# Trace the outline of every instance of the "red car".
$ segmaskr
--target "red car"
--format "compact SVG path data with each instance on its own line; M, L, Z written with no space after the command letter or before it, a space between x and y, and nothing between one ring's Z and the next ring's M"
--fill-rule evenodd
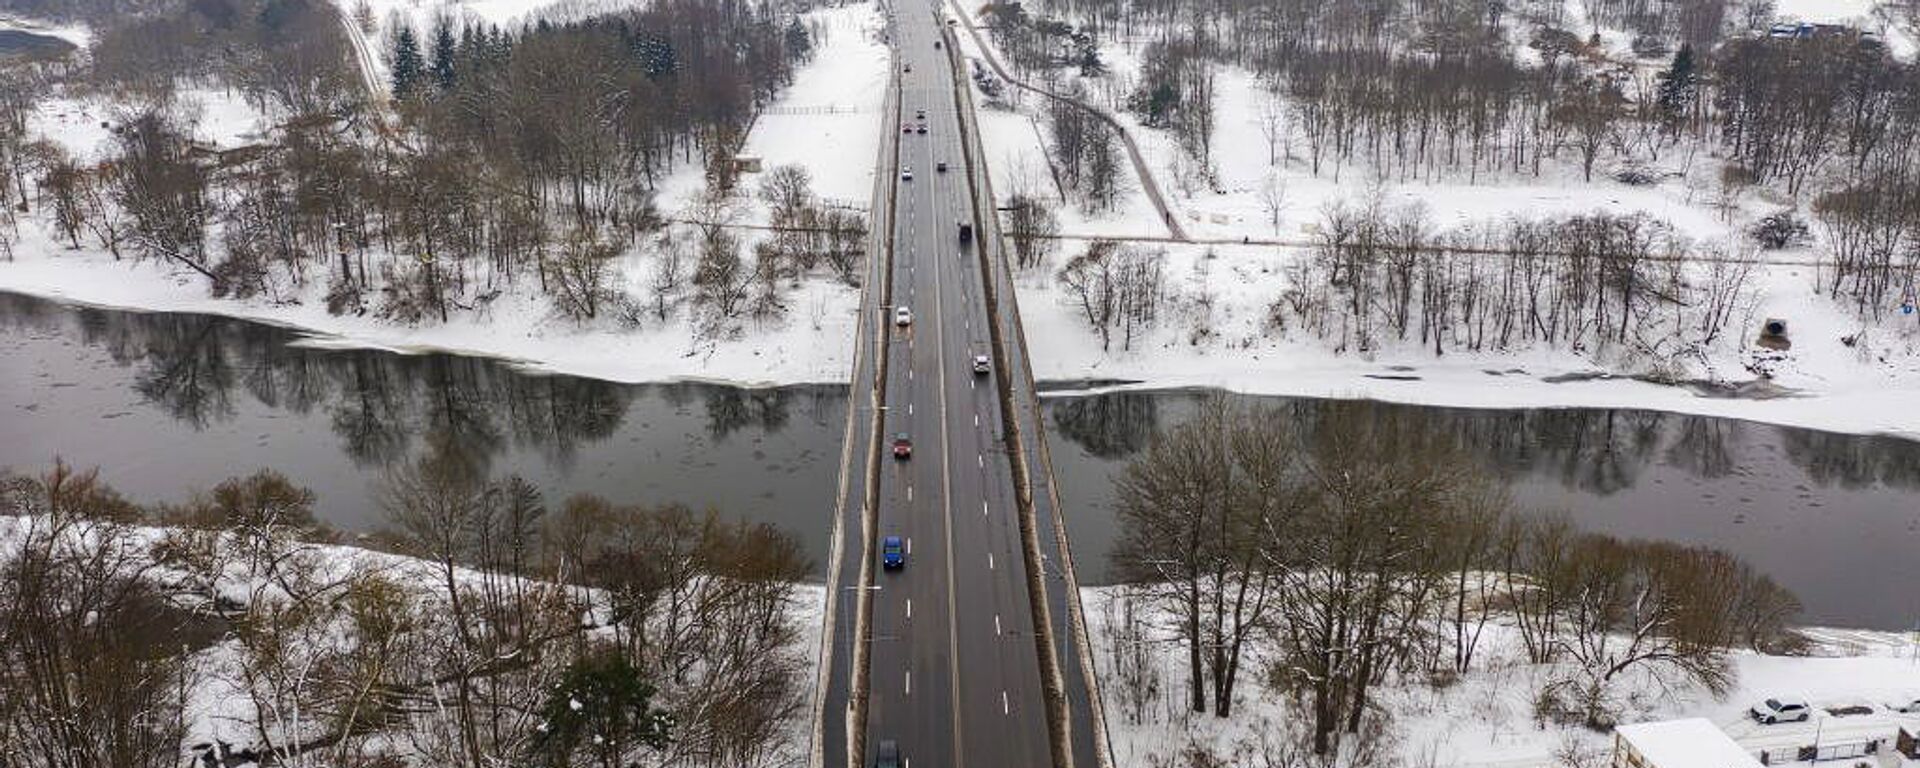
M912 451L912 444L906 432L895 434L892 444L892 452L895 458L900 459L905 459L910 458Z
M904 133L912 133L914 130L914 126L910 123L903 123L902 128Z

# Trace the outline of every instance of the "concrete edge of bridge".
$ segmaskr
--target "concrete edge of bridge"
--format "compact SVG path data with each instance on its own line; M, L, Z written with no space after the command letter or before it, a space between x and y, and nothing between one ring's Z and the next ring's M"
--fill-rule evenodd
M869 431L866 455L861 474L865 488L860 508L862 553L852 633L855 639L865 638L870 620L871 547L876 526L874 502L878 495L878 452L883 426L883 390L886 382L887 350L884 340L885 324L875 320L878 309L891 304L893 243L894 189L891 170L898 165L898 138L890 128L899 118L899 86L897 66L890 65L888 92L879 115L885 140L877 151L870 234L869 276L858 309L863 313L857 328L872 322L873 381L869 384ZM842 452L841 482L834 503L829 568L824 599L822 629L815 678L807 763L810 768L827 768L824 754L829 713L825 712L837 627L841 569L845 554L844 507L854 433L859 420L858 392L848 399L849 411ZM862 766L867 692L867 642L853 642L850 664L846 710L840 714L847 768ZM857 336L849 389L859 388L862 363L861 343ZM886 14L885 3L877 5Z

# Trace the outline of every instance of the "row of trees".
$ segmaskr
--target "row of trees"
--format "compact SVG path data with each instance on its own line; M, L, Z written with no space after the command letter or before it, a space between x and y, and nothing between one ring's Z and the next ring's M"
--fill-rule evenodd
M1311 257L1288 266L1288 284L1272 308L1272 321L1283 326L1292 323L1345 349L1369 350L1387 341L1417 341L1440 355L1452 350L1502 350L1530 344L1648 356L1657 364L1697 355L1710 346L1751 307L1751 277L1756 256L1749 249L1711 244L1696 249L1663 223L1638 215L1594 214L1542 220L1513 219L1495 225L1437 233L1421 208L1351 207L1337 203L1325 209Z
M1118 478L1116 506L1123 526L1113 565L1166 623L1145 631L1170 635L1186 657L1186 709L1229 717L1240 681L1250 677L1291 697L1308 714L1311 752L1325 756L1371 725L1374 691L1387 682L1457 675L1472 670L1486 626L1499 621L1519 627L1527 660L1552 670L1536 706L1541 715L1601 725L1619 711L1622 681L1650 676L1723 690L1729 680L1725 653L1741 646L1773 648L1792 639L1785 625L1799 607L1790 594L1724 553L1699 547L1627 541L1575 531L1561 519L1520 513L1507 499L1505 489L1448 445L1449 437L1359 404L1325 404L1306 422L1275 409L1234 409L1216 397L1190 421L1156 436ZM1122 646L1113 678L1122 686L1155 684L1145 656ZM1147 696L1134 688L1119 697L1144 705Z
M217 737L195 748L216 764L369 765L395 759L472 767L511 761L548 765L754 765L773 756L802 700L792 586L809 568L792 537L765 527L725 523L680 507L638 508L577 495L550 513L536 490L516 479L491 481L455 463L428 459L396 472L384 486L390 545L418 559L404 559L316 543L332 536L312 518L313 494L270 471L228 481L183 506L141 510L96 479L61 464L40 478L7 477L4 518L18 547L0 584L0 673L13 695L0 705L0 741L10 765L176 766L188 726ZM234 722L189 723L207 696L230 697L220 707Z

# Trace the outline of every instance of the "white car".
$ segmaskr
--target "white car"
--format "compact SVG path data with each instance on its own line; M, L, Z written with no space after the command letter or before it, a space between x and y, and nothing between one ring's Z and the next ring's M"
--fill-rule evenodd
M901 174L902 181L911 181L913 178L913 170L909 167L903 167Z
M975 354L972 359L972 369L975 374L985 374L989 372L991 364L989 355L984 354Z
M912 324L912 315L909 308L905 306L898 306L894 313L894 323L898 326L904 327Z
M1920 693L1910 693L1891 700L1885 703L1886 708L1895 712L1910 714L1920 714Z
M1774 724L1784 722L1808 721L1812 716L1812 708L1804 699L1789 697L1768 698L1750 708L1749 717L1762 724Z

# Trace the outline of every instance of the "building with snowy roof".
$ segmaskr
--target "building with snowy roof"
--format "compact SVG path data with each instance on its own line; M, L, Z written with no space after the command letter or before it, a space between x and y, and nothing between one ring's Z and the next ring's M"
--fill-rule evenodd
M1623 725L1615 729L1612 768L1762 768L1762 763L1730 738L1715 724L1703 717L1677 720Z

